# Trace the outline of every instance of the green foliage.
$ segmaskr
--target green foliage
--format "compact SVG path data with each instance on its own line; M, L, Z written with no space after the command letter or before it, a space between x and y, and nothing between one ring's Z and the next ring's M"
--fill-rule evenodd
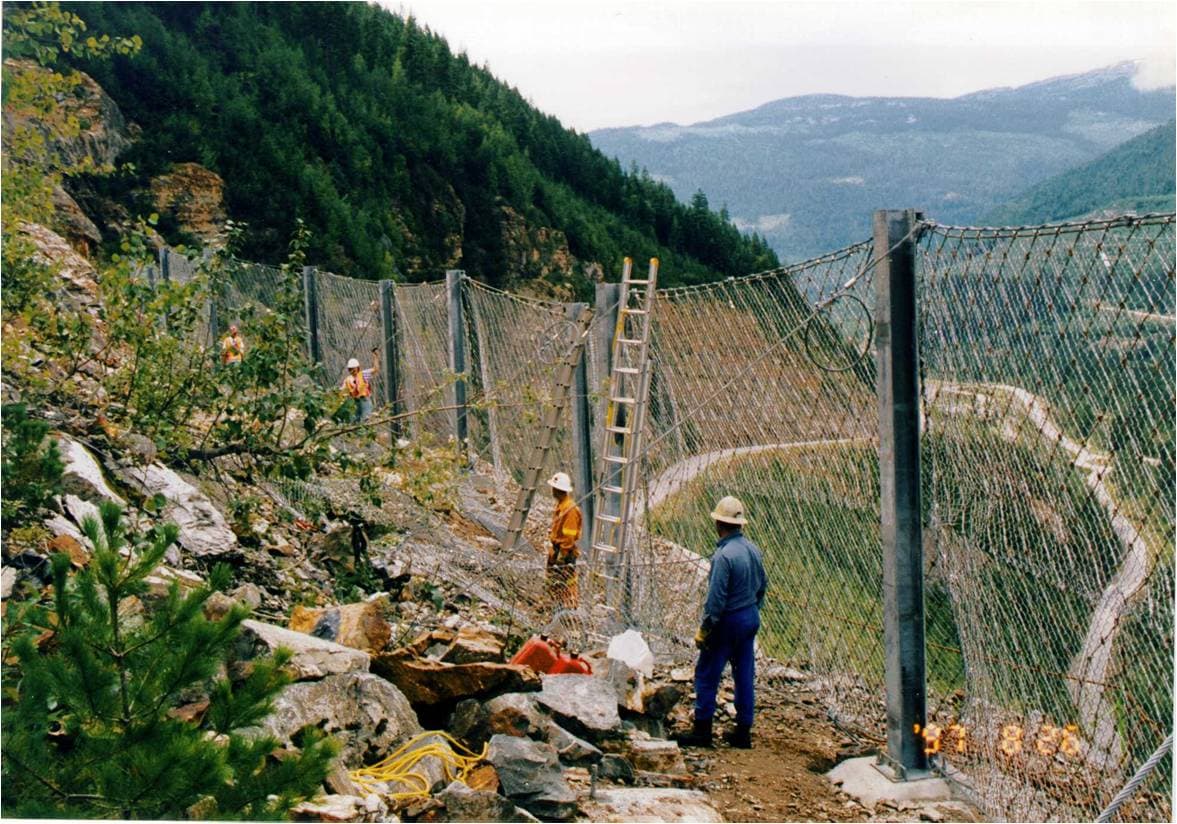
M317 790L335 752L332 741L307 740L298 755L275 764L267 757L277 743L268 737L244 738L238 731L266 716L277 691L289 680L281 669L288 659L284 653L256 664L240 684L218 676L246 612L237 607L219 621L206 620L201 609L212 589L204 588L183 595L176 582L162 599L149 599L145 578L153 572L176 537L177 528L169 523L141 537L127 532L117 505L102 504L99 520L87 519L83 528L96 549L88 569L73 573L68 556L53 556L54 594L50 609L37 604L9 605L5 636L5 661L13 654L19 663L4 670L4 690L16 702L5 710L3 733L4 815L26 816L176 819L199 802L202 817L274 819ZM172 712L185 697L211 684L208 710L200 724L184 720Z
M133 121L152 125L126 157L146 175L177 159L199 161L224 177L229 211L249 223L241 253L251 260L275 260L298 215L304 217L314 236L308 255L333 272L361 277L432 276L453 263L453 238L461 237L462 267L484 280L501 283L504 272L539 273L518 262L518 250L541 243L535 230L547 226L562 231L573 254L586 264L596 262L612 272L624 256L662 258L668 279L700 280L772 267L777 259L760 238L743 238L731 223L708 211L684 207L667 186L600 154L585 136L568 130L421 26L371 4L135 4L75 4L69 7L96 26L143 34L144 50L136 61L82 62ZM507 237L520 227L512 214L526 221L526 236ZM588 291L587 270L580 270L575 286ZM127 190L143 181L127 179Z
M458 482L464 470L464 459L452 446L434 446L429 437L415 439L406 446L396 450L394 457L400 488L422 505L435 510L448 512L456 507Z
M0 473L3 477L2 494L2 513L6 528L14 527L13 521L26 522L45 509L52 497L60 492L64 466L56 440L46 437L50 427L46 422L29 417L24 404L7 404L2 407L2 419L4 432L2 466Z
M1170 121L1120 145L1090 162L1039 183L1013 201L994 210L984 220L984 225L1027 225L1076 218L1101 210L1148 212L1174 211L1175 205L1175 121Z

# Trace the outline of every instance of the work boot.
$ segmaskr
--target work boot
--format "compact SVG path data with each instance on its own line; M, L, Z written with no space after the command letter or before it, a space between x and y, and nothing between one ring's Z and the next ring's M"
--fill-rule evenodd
M724 734L724 740L731 746L735 748L746 749L751 749L752 745L750 733L751 728L750 725L737 723L735 727Z
M691 732L683 734L676 734L671 737L682 747L696 747L709 748L713 747L713 721L695 719Z

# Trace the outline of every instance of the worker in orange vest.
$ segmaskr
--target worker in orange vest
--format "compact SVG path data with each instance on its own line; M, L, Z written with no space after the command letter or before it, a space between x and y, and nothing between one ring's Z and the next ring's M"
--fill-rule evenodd
M576 573L576 562L579 555L579 542L582 532L583 515L571 496L572 486L571 479L566 473L557 472L547 481L557 502L549 535L551 546L547 560L546 592L548 602L554 607L573 609L577 606L578 592Z
M347 369L348 373L343 382L342 389L355 404L355 410L353 416L353 422L358 423L364 421L372 412L372 377L379 372L378 355L378 348L373 348L373 363L371 369L361 370L359 361L353 357L347 363Z
M245 350L245 343L243 337L239 334L238 327L234 324L229 327L229 334L222 339L221 346L221 357L223 365L238 364L242 361Z

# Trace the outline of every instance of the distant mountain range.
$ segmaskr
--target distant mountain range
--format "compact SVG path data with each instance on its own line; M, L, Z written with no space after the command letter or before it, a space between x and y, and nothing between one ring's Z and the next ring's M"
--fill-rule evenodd
M745 112L687 126L672 124L599 130L588 134L594 145L623 164L643 168L685 200L701 189L712 207L725 206L739 227L762 234L782 258L795 261L863 239L869 234L871 212L877 208L917 207L942 223L974 223L1046 179L1090 161L1118 145L1174 118L1174 88L1141 92L1132 83L1138 66L1128 62L1083 74L1056 78L1019 87L987 90L950 99L857 97L814 95L782 99Z
M1177 122L1171 121L1123 143L1092 161L1039 183L1011 202L991 212L980 221L988 225L1018 225L1059 221L1108 211L1145 213L1159 211L1173 211L1177 206L1175 179L1175 147Z

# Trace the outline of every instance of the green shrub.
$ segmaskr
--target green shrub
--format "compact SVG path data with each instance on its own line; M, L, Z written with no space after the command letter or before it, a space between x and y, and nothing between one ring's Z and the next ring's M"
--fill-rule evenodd
M6 404L0 410L4 432L2 466L3 482L1 495L3 520L10 529L14 521L24 522L44 510L50 499L61 491L61 482L64 466L56 440L47 437L49 425L45 422L30 417L24 404Z
M270 737L247 737L239 732L268 715L273 697L289 680L283 669L290 656L285 651L254 664L244 680L236 684L219 674L246 612L238 606L218 622L205 619L201 607L218 582L183 595L175 582L164 598L149 599L146 581L178 534L175 525L159 526L142 538L126 532L119 507L106 502L100 509L101 522L88 518L83 528L96 549L88 568L73 573L68 556L53 556L53 605L8 605L4 660L17 662L4 670L3 772L4 792L0 808L5 816L40 817L175 819L185 817L275 819L318 790L336 750L334 742L312 736L296 756L276 761L269 756L278 743ZM199 721L187 720L173 710L207 691L209 704Z

